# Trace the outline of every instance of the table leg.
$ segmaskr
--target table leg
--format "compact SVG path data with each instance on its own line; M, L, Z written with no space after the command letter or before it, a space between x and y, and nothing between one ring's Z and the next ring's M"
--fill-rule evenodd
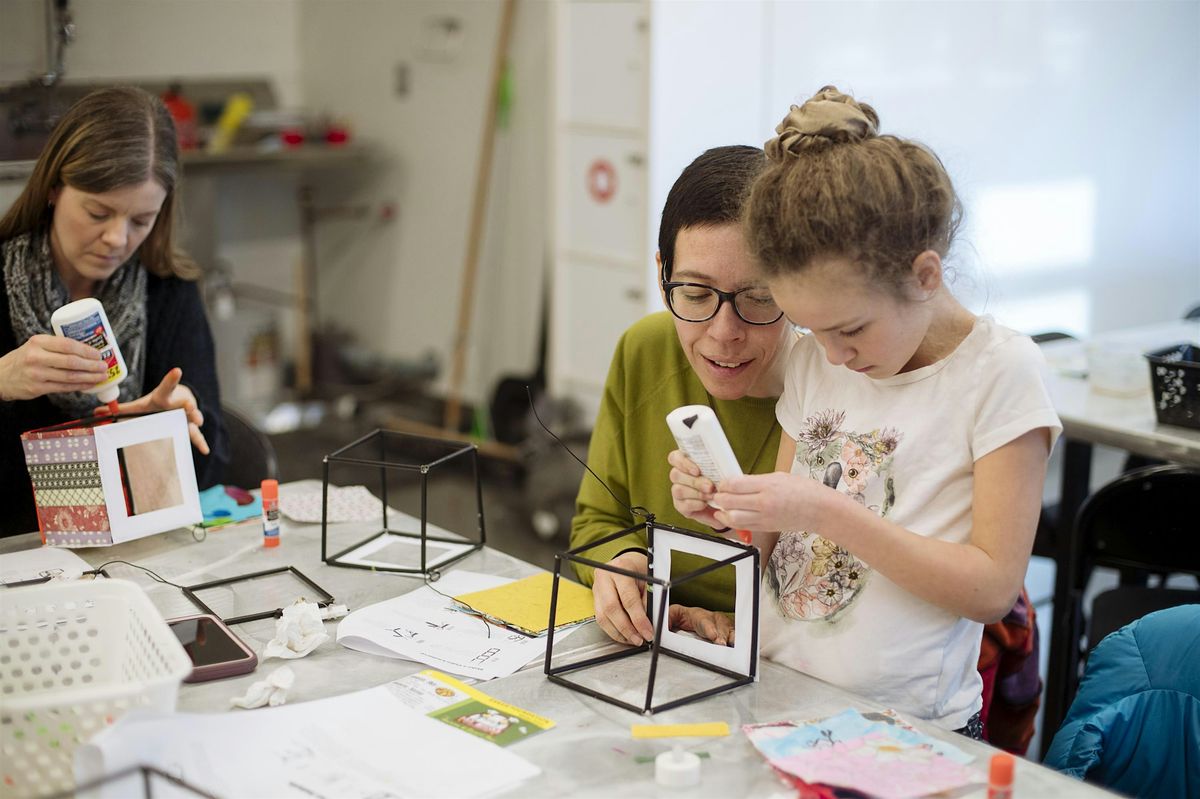
M1079 509L1089 494L1091 464L1093 448L1089 442L1064 439L1065 444L1059 514L1054 544L1056 565L1046 691L1044 699L1041 744L1041 757L1045 756L1054 735L1064 718L1072 697L1068 695L1075 685L1074 675L1068 675L1070 647L1078 646L1072 639L1073 611L1071 596L1073 573L1071 565L1077 554L1073 551L1072 538L1074 522Z

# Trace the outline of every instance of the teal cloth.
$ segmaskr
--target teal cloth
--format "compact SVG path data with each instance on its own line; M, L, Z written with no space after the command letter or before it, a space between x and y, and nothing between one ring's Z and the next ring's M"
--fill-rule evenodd
M1068 774L1135 797L1200 797L1200 603L1154 612L1106 637L1091 654L1084 679L1062 727L1055 736L1044 764Z
M253 495L253 501L245 505L238 505L237 501L227 493L225 485L217 485L203 491L199 495L203 518L202 526L208 527L237 522L260 516L262 512L262 503L259 497Z

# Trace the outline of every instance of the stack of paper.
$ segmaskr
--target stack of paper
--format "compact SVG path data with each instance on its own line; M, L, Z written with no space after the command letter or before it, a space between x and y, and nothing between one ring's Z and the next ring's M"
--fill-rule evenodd
M204 714L128 714L76 751L77 778L80 783L138 764L155 766L213 794L223 796L370 799L381 797L480 797L501 793L540 773L538 767L500 747L464 734L405 705L387 685L334 698L244 713ZM128 786L99 791L102 797L121 797ZM162 792L162 797L195 796L168 786Z
M553 577L548 571L494 588L454 596L468 611L476 613L495 623L511 628L532 636L540 636L548 631ZM594 603L591 589L565 579L560 579L556 607L555 630L594 619Z
M754 745L775 769L810 785L823 785L854 790L885 799L906 799L952 790L967 785L986 781L983 774L966 766L973 758L951 745L918 732L891 712L864 716L853 709L840 714L813 722L745 725L743 729Z
M340 622L337 631L337 642L348 648L373 654L417 661L454 674L484 680L506 676L515 672L532 660L544 657L546 648L544 640L493 625L481 617L464 614L452 597L511 583L508 579L456 569L444 575L436 584L437 588L422 586L404 595L356 610ZM565 636L577 627L560 633Z

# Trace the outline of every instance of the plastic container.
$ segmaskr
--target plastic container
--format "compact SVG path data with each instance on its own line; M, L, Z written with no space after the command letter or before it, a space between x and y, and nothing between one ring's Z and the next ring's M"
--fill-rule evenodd
M263 546L269 548L277 547L280 543L280 517L278 497L278 481L274 479L264 479L261 484L263 535Z
M1088 379L1092 390L1101 394L1120 397L1132 397L1145 394L1149 388L1145 373L1143 350L1133 345L1108 341L1098 341L1087 344L1085 349L1087 361Z
M1159 423L1200 429L1200 347L1194 344L1180 344L1145 354L1150 370L1155 411Z
M678 789L693 787L699 784L701 779L701 762L699 756L692 752L684 750L681 746L677 745L670 751L660 753L655 760L655 775L657 784L664 787Z
M60 307L51 315L51 325L57 335L75 339L98 350L108 366L108 375L105 380L88 389L84 393L94 394L104 403L116 402L119 392L118 386L128 373L126 365L102 304L94 298L85 298Z
M26 797L74 789L73 757L76 747L131 709L140 707L169 712L175 709L179 684L193 670L189 657L155 607L136 584L119 580L88 580L3 590L0 600L0 797Z

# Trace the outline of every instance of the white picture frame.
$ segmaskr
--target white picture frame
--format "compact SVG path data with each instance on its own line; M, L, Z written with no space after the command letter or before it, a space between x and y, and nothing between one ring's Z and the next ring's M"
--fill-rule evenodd
M733 564L735 572L735 638L733 647L719 645L682 633L671 631L664 622L660 634L660 645L664 648L686 655L706 663L746 676L753 674L758 679L758 636L751 628L756 619L754 608L755 592L759 589L753 557L744 557ZM718 538L702 538L689 536L655 527L653 533L653 577L669 582L672 578L672 556L674 552L684 552L717 561L724 561L739 553L744 548ZM657 629L660 625L658 597L651 604L651 620ZM671 601L669 590L665 607L669 609Z
M186 414L181 408L96 427L94 433L97 459L111 532L112 543L116 544L182 527L199 524L203 519L193 461ZM178 485L177 504L147 512L131 514L127 511L118 453L121 449L166 439L171 442Z

